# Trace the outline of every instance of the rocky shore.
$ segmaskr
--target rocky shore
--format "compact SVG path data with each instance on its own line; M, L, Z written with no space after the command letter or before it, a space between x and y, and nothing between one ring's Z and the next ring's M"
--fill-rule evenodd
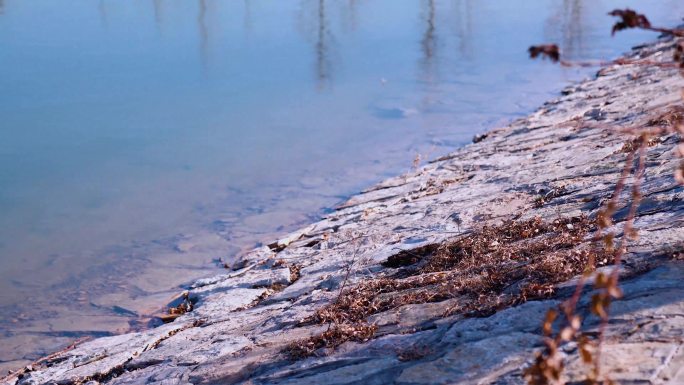
M656 127L684 117L681 93L684 81L676 69L651 66L622 65L603 68L594 79L567 87L558 99L548 102L532 115L478 137L476 142L406 174L385 181L352 198L322 220L245 255L229 273L195 282L179 308L176 320L152 330L92 340L53 355L3 379L8 384L306 384L443 384L448 383L523 384L522 370L534 360L534 352L542 348L541 326L545 313L573 291L573 279L592 247L593 221L599 208L611 195L623 167L630 138L605 126ZM624 297L613 303L602 351L602 368L612 379L625 384L684 383L684 190L674 180L676 135L659 136L648 149L642 201L635 223L641 237L632 243L622 267ZM637 49L629 55L657 61L671 61L674 42L664 40ZM561 350L567 357L566 381L580 381L586 368L579 361L576 344L568 343ZM600 321L589 313L587 293L579 303L585 329L595 336ZM627 207L617 209L617 224L627 216ZM447 259L443 256L461 255L456 262Z

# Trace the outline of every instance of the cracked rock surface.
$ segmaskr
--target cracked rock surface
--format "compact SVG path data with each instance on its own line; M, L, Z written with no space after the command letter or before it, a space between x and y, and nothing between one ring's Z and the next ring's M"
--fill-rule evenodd
M624 164L626 136L604 126L653 126L680 104L684 81L675 69L615 65L601 70L596 78L568 87L557 100L550 101L533 114L489 133L485 138L409 173L385 181L353 197L324 219L245 255L232 272L196 282L189 291L195 309L162 326L148 331L95 339L53 356L4 380L8 384L165 384L437 384L522 384L522 370L542 346L541 325L545 312L571 293L573 281L559 284L554 296L502 308L481 318L446 311L458 305L459 298L407 304L373 314L366 322L378 326L373 337L363 342L348 341L335 348L320 348L311 357L293 360L283 351L291 344L325 332L329 325L303 321L338 298L340 291L373 278L390 276L398 270L382 263L404 251L413 252L469 234L483 225L494 226L537 217L547 220L585 215L592 218L602 203L609 198ZM641 237L632 244L622 266L624 298L613 303L602 355L602 366L619 384L684 383L684 205L684 188L676 184L672 175L678 161L674 151L679 138L671 134L660 136L648 150L642 202L635 224ZM654 60L671 60L673 41L662 41L636 50L631 55ZM575 344L564 345L567 381L580 381L586 368L579 363ZM589 314L586 294L580 304L585 330L596 330L599 321ZM616 221L625 220L626 207L617 211Z

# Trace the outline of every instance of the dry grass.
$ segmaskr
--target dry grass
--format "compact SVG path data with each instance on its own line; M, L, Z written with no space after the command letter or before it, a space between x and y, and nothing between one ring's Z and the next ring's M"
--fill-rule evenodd
M397 358L403 362L419 360L433 353L433 349L426 345L414 345L407 348L399 352L398 353Z
M668 107L665 112L656 117L652 119L647 123L647 127L666 127L668 128L684 123L684 105L679 104Z
M184 292L170 304L167 314L164 314L158 317L165 323L173 322L177 318L186 313L191 312L194 308L194 304L197 300L190 297L188 292Z
M291 345L288 349L288 353L291 359L298 359L308 357L314 355L316 351L322 348L334 348L348 341L363 342L367 341L372 338L377 328L373 325L361 324L352 324L350 325L339 325L333 328L329 328L326 332L308 339Z
M542 191L539 196L535 199L534 204L535 208L539 208L554 199L567 194L567 190L565 186L552 187L549 191Z
M543 298L555 294L554 285L567 280L583 272L592 258L601 266L612 263L612 256L593 249L586 241L587 235L595 229L592 221L583 216L544 221L540 218L513 222L498 226L488 226L444 244L424 246L410 251L404 251L389 258L383 266L394 269L382 277L365 281L347 289L332 303L317 311L309 322L333 325L326 333L291 345L288 350L294 359L314 353L318 348L338 346L349 340L357 341L370 338L375 329L365 321L369 316L410 304L421 304L459 298L459 307L445 309L445 315L458 313L470 316L488 316L499 310L533 298Z
M641 138L635 138L625 142L621 148L617 153L622 153L626 154L634 151L638 149L641 145ZM648 140L646 144L647 147L652 147L662 142L662 139L659 137L653 137Z

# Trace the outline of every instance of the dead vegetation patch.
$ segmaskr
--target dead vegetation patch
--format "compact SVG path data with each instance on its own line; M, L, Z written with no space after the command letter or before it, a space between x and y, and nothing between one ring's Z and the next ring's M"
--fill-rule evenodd
M618 152L619 153L626 153L624 154L630 153L638 149L641 145L642 140L640 136L631 140L626 141ZM647 147L652 147L662 142L662 139L659 137L653 137L648 139L648 141L646 144Z
M439 245L435 244L431 244L410 250L403 250L400 252L389 257L386 261L382 263L382 267L393 268L397 268L415 264L428 255L432 254L438 249Z
M190 297L189 292L183 292L180 296L173 300L169 305L167 314L160 315L159 318L165 323L169 323L173 321L177 318L186 313L191 312L194 308L195 303L196 299Z
M375 329L366 322L369 316L410 304L422 304L458 298L458 306L446 309L444 315L461 314L468 316L488 316L501 309L532 299L549 297L555 293L555 284L566 281L584 271L590 262L597 267L612 263L612 255L593 246L586 236L595 229L594 222L584 215L545 222L539 217L528 220L510 222L499 226L485 226L474 232L442 244L425 246L409 251L403 251L389 258L383 265L394 269L381 277L364 281L343 291L335 301L316 312L307 322L332 325L326 333L289 345L290 357L297 358L313 354L320 348L338 346L347 341L359 341L360 330L370 334L361 333L364 339L370 338Z
M400 361L404 362L413 361L419 360L433 353L433 349L426 345L413 345L408 348L398 352L397 357Z
M288 352L291 359L298 359L308 357L314 355L316 351L322 348L334 348L348 341L363 342L367 341L372 338L378 327L366 324L345 324L329 328L326 332L312 337L306 340L293 344L288 348Z
M556 198L560 197L568 193L566 186L557 186L559 187L554 187L547 191L546 190L540 191L539 197L535 198L534 205L536 208L540 208L545 204Z
M290 273L290 284L294 283L295 282L300 278L301 274L301 266L300 266L296 264L290 264L288 266Z
M280 268L287 267L290 272L290 284L298 280L300 277L301 266L293 263L288 263L283 259L278 259L273 262L272 268Z
M655 128L660 128L658 129L673 127L684 123L684 105L678 104L666 108L656 116L650 119L642 128L644 129ZM643 138L639 136L626 142L617 153L623 153L628 154L638 149L641 145ZM663 138L657 135L652 135L647 138L646 147L653 147L663 142Z
M651 119L647 123L646 127L672 127L676 125L684 123L684 105L679 104L677 105L669 106L663 113Z

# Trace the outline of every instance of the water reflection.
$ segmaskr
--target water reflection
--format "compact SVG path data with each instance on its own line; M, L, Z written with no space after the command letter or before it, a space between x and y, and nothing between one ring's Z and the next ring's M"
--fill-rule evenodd
M102 25L105 30L108 28L108 24L107 7L106 8L105 0L99 0L97 8L100 19L100 21Z
M252 30L253 25L252 16L252 7L251 5L252 1L250 0L244 0L243 9L243 26L245 33L246 36L249 36Z
M321 91L325 89L329 89L332 84L332 77L333 65L331 57L331 46L334 41L330 25L331 20L329 13L333 10L327 7L326 0L312 0L308 1L303 1L300 6L299 22L299 26L305 38L310 41L313 47L314 64L313 65L316 90Z
M317 40L315 45L316 55L316 76L319 90L325 88L330 84L331 78L332 65L329 56L330 32L326 15L326 7L325 0L318 0L318 8L317 13L318 17Z
M160 28L161 30L162 20L162 11L163 13L162 6L162 0L152 0L153 9L154 13L155 24L159 30Z
M419 66L422 81L429 83L435 80L443 64L438 58L438 48L448 42L439 40L437 23L443 8L450 5L447 27L453 29L455 37L454 42L462 59L473 55L473 10L478 4L472 0L420 0L419 5L421 28L418 36L421 55ZM360 6L372 3L372 1L348 0L344 2L329 3L325 0L310 0L301 2L301 12L311 12L315 15L312 28L314 61L313 70L317 89L321 90L332 86L335 65L331 51L334 40L332 25L334 16L339 16L344 26L347 26L350 33L356 31L359 23ZM588 38L586 32L595 28L596 19L590 20L589 15L591 11L586 0L561 0L552 2L552 11L544 19L544 41L559 42L565 54L570 57L587 57ZM205 70L209 63L210 33L207 18L210 12L207 0L197 0L197 17L198 49L200 62ZM242 0L243 20L243 33L248 36L253 27L254 21L253 6L259 2L253 0ZM164 16L164 0L151 0L155 25L162 27ZM102 26L107 28L109 23L107 0L98 0L97 7ZM590 3L592 8L606 8L599 0ZM5 0L0 0L0 14L5 13ZM333 13L330 4L339 5Z
M470 0L421 0L418 4L419 20L421 27L415 30L420 53L417 68L421 81L428 84L438 81L441 71L445 65L451 65L446 60L452 60L451 53L444 53L444 57L440 59L440 49L458 53L458 59L466 59L473 56L473 33L474 25L473 14L478 4ZM335 61L350 59L334 54L335 33L354 33L358 27L360 6L373 3L350 0L346 2L331 3L327 0L306 0L301 3L300 12L306 15L299 20L312 44L313 60L313 76L316 90L328 89L333 86L334 70L341 64ZM550 13L545 18L545 41L558 41L568 56L586 55L585 47L587 43L585 31L592 28L591 21L586 18L587 10L584 0L561 0L555 2ZM210 32L207 18L215 11L209 11L210 4L205 0L198 0L196 21L198 34L198 49L200 62L205 71L209 64L210 58ZM243 0L242 5L242 29L246 37L254 27L254 7L258 2L251 0ZM163 17L163 0L152 0L155 24L161 25ZM100 0L100 13L105 25L107 20L105 0ZM453 32L451 39L448 35L440 36L440 28L450 28ZM345 27L342 31L333 31L333 24ZM449 21L442 27L438 26L441 17ZM408 45L399 49L409 49Z
M472 55L472 37L471 39L473 25L472 24L472 9L473 5L471 0L452 0L453 17L454 21L451 26L455 29L455 33L458 39L458 48L461 58L467 58Z
M358 26L358 0L348 0L347 6L345 8L344 3L340 3L344 8L343 11L346 16L345 18L347 27L351 31L355 31Z
M208 63L208 31L206 23L207 5L205 0L198 0L198 12L197 21L199 36L199 46L200 60L202 64L203 69L206 70Z
M423 0L421 10L423 14L424 30L420 43L422 54L422 62L421 64L423 68L424 80L428 82L432 82L436 71L435 64L435 58L437 46L436 38L435 15L436 17L435 0Z
M545 33L547 41L553 41L559 43L565 56L569 58L587 58L587 33L591 33L595 26L590 24L589 16L583 0L564 0L555 7L555 12L547 18L545 28ZM592 1L592 6L601 7L600 0ZM604 32L608 34L608 28L606 27ZM609 19L606 18L606 25L607 27Z

